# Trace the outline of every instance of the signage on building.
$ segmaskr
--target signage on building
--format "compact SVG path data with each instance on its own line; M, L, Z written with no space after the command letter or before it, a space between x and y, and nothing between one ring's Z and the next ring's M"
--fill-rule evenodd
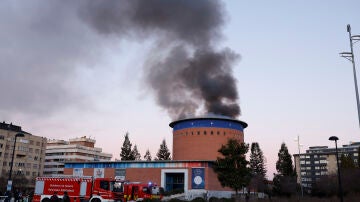
M94 176L93 174L94 178L104 178L104 168L95 168L94 171Z
M79 177L83 176L83 169L81 168L74 168L73 171L73 176L78 176Z
M125 180L126 178L125 179L126 173L126 169L115 169L115 179L120 180Z
M8 180L7 189L7 191L11 191L12 187L12 180Z
M203 168L192 168L192 189L204 189L205 187L205 181L204 177L205 169Z

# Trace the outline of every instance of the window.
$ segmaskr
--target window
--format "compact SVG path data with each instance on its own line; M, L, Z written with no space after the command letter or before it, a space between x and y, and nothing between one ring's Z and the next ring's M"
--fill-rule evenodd
M305 161L302 160L301 162L300 160L300 164L305 164Z
M323 164L327 164L327 160L320 160L320 163Z
M100 188L105 190L109 190L109 182L107 181L100 181Z
M213 135L213 131L211 131L210 134Z
M25 139L20 139L19 142L26 144L30 143L29 142L29 140Z
M204 133L205 136L207 134L205 130Z
M27 147L19 146L18 149L19 151L28 152L29 150L29 148Z

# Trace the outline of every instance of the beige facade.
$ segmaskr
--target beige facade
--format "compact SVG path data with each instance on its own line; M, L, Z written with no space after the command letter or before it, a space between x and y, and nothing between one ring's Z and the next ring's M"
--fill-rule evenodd
M314 146L305 151L306 153L299 154L295 154L294 157L296 169L298 183L301 183L305 191L310 193L313 186L322 176L335 175L337 174L336 148L329 148L326 146ZM343 145L342 147L338 147L339 163L341 164L340 159L341 155L349 155L353 160L355 165L357 164L360 142L352 142L347 145Z
M30 182L34 182L34 180L37 176L41 176L43 172L43 168L45 157L46 143L47 141L45 137L36 136L22 130L20 126L9 124L2 122L0 126L0 176L3 177L8 178L11 165L12 156L14 156L13 164L12 169L12 176L21 175L25 176ZM24 137L17 137L16 140L15 150L14 151L15 135L19 133L24 134Z
M44 172L44 176L53 176L60 175L64 174L64 168L65 162L84 162L103 161L107 161L111 160L112 154L102 152L102 149L95 147L96 140L84 136L83 137L77 138L69 139L69 141L61 140L48 140L47 144L45 160Z

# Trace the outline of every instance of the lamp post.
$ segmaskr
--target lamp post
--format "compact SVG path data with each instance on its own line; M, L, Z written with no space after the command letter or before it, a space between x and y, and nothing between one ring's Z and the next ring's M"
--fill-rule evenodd
M347 32L349 33L349 37L350 43L351 52L342 52L341 51L340 56L345 58L352 62L353 68L353 73L355 89L357 105L358 116L359 124L359 128L360 126L360 106L358 89L356 72L354 56L353 49L353 44L359 41L360 41L360 35L351 35L351 27L348 23L347 28Z
M332 136L328 139L331 141L335 141L336 151L336 159L337 163L338 177L339 190L340 198L341 202L343 202L343 195L341 181L340 169L338 155L337 143L338 137L334 136Z
M14 145L13 150L12 157L10 165L10 169L8 177L8 185L7 190L10 191L11 191L12 185L11 176L12 178L12 173L14 158L15 152L16 142L18 137L24 137L24 134L20 133L17 133L15 136Z
M297 139L294 140L297 142L298 146L299 166L300 175L299 175L300 177L300 181L299 179L301 191L301 195L303 198L303 193L302 178L301 171L300 156L300 148L302 145L301 146L299 136L298 134Z

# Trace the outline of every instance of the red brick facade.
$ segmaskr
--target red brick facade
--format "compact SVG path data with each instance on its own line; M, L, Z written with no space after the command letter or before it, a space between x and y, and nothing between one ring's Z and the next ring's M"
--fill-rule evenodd
M172 122L169 126L173 128L173 160L159 161L123 161L107 162L79 163L72 168L64 168L64 174L69 175L73 175L73 169L83 167L82 175L94 176L94 168L104 168L104 177L115 177L115 173L129 181L134 182L144 182L142 183L152 182L169 189L169 190L176 189L180 186L184 186L184 192L192 190L195 192L208 191L231 191L231 189L222 187L217 178L217 174L213 171L212 166L214 162L220 154L218 151L222 145L226 145L229 138L237 139L240 143L244 143L244 135L243 131L248 125L244 122L228 118L195 118L193 119L188 119ZM176 183L172 184L173 178ZM70 162L68 165L72 166Z
M233 138L238 139L242 144L244 141L244 136L242 131L233 129L219 128L187 128L189 129L176 130L173 135L173 160L215 160L219 155L218 150L221 146L226 144L229 138Z
M126 180L133 182L145 182L143 183L151 182L156 184L161 185L161 170L164 168L126 168ZM228 188L223 188L217 179L217 175L214 172L212 168L206 167L205 170L205 189L208 190L228 191L232 190ZM104 168L104 177L109 178L115 178L115 168ZM192 181L191 168L181 168L177 168L178 169L185 169L188 171L187 184L188 188L191 189ZM83 176L93 176L94 172L94 168L83 168ZM64 168L64 175L73 175L73 168Z

